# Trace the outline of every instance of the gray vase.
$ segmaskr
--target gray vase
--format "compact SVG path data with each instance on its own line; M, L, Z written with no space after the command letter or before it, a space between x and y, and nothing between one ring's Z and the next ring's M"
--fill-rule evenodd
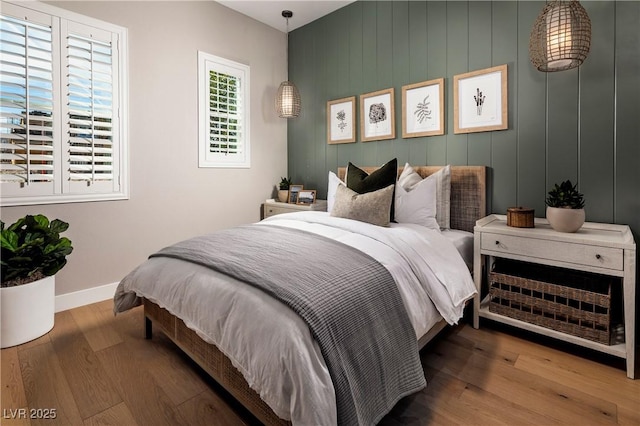
M572 233L577 231L581 228L585 221L585 210L583 209L560 208L547 206L546 211L546 217L549 223L554 230L559 232Z

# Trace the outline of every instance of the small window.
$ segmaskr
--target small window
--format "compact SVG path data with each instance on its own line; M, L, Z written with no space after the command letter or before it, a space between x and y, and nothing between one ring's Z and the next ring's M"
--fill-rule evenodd
M198 52L199 74L199 167L210 167L245 168L250 167L249 107L249 66L202 52Z

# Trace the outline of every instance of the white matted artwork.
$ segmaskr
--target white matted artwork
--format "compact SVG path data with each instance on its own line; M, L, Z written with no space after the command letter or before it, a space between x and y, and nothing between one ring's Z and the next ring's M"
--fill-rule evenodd
M360 95L360 110L361 138L362 142L369 141L391 139L395 139L395 131L394 88L387 89Z
M500 130L508 129L507 81L507 64L454 76L454 134Z
M356 111L356 101L355 96L339 99L327 102L327 143L332 144L351 143L356 141L355 119Z
M438 79L402 86L402 137L405 138L440 135L444 135L444 78Z

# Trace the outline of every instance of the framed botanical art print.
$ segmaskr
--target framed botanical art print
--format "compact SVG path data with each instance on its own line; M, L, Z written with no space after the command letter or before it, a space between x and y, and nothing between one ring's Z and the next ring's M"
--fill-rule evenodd
M356 101L355 96L329 101L327 103L327 143L332 144L351 143L356 141L355 119L356 115Z
M444 135L444 78L434 79L435 80L426 81L408 85L402 86L402 137L407 138L440 135Z
M507 77L507 64L454 76L454 134L497 130L503 130L508 128Z
M360 111L361 139L363 142L367 141L391 139L395 139L395 129L394 92L394 88L387 89L360 95Z

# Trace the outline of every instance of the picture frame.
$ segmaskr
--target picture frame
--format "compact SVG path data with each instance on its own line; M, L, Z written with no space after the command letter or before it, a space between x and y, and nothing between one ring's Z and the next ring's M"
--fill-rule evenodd
M355 126L356 114L356 96L349 97L333 100L327 102L327 144L339 144L356 142L356 130Z
M289 190L288 203L295 204L297 204L298 197L298 193L303 189L303 185L290 185Z
M408 138L441 135L445 133L444 85L444 78L440 78L402 86L402 138Z
M315 203L316 197L316 190L308 189L303 189L298 193L297 204L300 205L310 205L314 203Z
M360 116L361 138L363 142L378 140L395 139L395 120L394 97L394 88L390 88L360 95Z
M454 133L457 134L508 129L507 64L497 66L454 76Z

